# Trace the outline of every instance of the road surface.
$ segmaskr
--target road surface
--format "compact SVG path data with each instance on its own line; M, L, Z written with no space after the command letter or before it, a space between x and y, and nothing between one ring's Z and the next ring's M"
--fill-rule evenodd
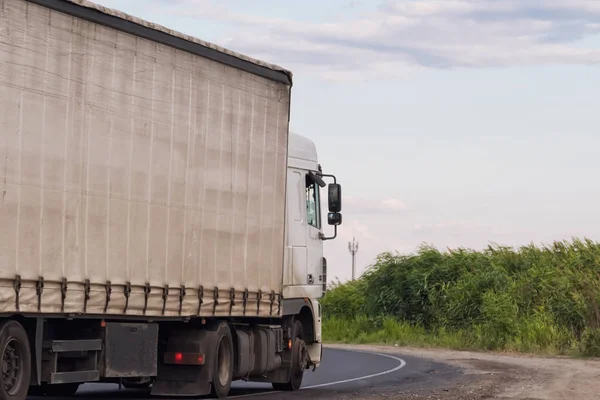
M230 398L271 399L325 399L346 398L347 394L355 398L357 394L406 393L428 389L438 388L460 376L460 371L445 364L438 364L419 358L336 349L324 349L324 360L320 368L314 372L306 371L301 391L294 393L275 393L269 384L234 382ZM120 399L144 399L149 397L146 391L118 389L118 386L109 384L87 384L80 387L76 397L99 400Z

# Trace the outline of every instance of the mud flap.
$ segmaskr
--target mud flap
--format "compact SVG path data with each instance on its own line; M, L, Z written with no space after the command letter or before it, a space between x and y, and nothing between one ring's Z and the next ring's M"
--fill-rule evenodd
M205 365L185 365L165 364L164 360L159 360L158 376L151 389L151 396L202 396L210 394L214 368L215 351L218 335L210 328L199 330L193 329L174 332L170 337L166 347L167 352L196 353L205 354Z
M308 366L313 368L313 370L319 367L322 360L323 347L322 343L314 343L310 345L307 345L308 359Z
M209 369L204 366L167 366L161 370L159 376L152 386L151 393L152 396L162 396L193 397L209 395L211 391L211 385L208 372Z

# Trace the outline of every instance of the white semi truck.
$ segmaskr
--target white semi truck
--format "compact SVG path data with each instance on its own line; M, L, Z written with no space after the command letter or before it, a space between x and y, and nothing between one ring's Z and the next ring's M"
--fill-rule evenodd
M23 400L28 394L68 396L85 382L115 382L130 387L148 387L152 395L227 397L233 380L269 382L278 390L298 390L306 369L319 367L322 355L320 300L327 283L327 265L323 253L323 241L335 238L341 219L341 188L333 175L322 173L314 143L289 131L291 72L84 0L0 0L0 351L3 362L0 386L0 400ZM322 221L321 198L328 197L327 222ZM333 236L323 233L328 223Z

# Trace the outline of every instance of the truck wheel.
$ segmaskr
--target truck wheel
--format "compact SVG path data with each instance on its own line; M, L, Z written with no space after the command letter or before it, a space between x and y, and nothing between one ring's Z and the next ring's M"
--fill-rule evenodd
M221 323L217 330L217 344L215 351L212 388L211 393L212 397L219 398L224 398L228 396L231 387L233 375L233 364L234 360L233 347L233 340L231 330L227 323Z
M300 321L296 321L293 328L294 334L294 341L292 345L292 359L290 369L290 378L288 382L282 383L272 383L274 390L279 391L296 391L300 389L302 383L303 377L307 362L307 351L305 342L303 338L303 327Z
M153 383L152 378L141 378L139 379L127 379L122 382L122 386L127 389L149 389L152 384Z
M0 393L0 400L24 400L28 394L31 370L31 353L27 334L21 324L15 321L5 321L0 324L0 352L2 359Z

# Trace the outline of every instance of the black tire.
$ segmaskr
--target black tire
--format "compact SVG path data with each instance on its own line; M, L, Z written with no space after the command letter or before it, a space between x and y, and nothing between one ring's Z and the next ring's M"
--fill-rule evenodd
M138 390L145 389L149 389L153 383L152 379L140 379L138 380L131 380L129 381L125 380L122 382L122 386L126 389L134 389Z
M216 330L217 334L217 344L215 350L213 368L213 375L211 392L211 396L215 398L226 398L229 394L232 382L233 376L234 353L233 340L231 329L227 323L221 323Z
M279 391L296 391L300 389L303 379L306 364L305 360L306 354L306 348L304 340L303 327L300 321L296 321L293 326L294 338L292 346L292 359L290 369L290 379L284 383L273 383L272 385L274 390Z
M79 388L80 383L69 383L67 384L56 384L52 385L50 384L46 384L41 387L43 391L45 396L52 397L69 397L74 396Z
M29 388L31 371L31 353L27 334L21 324L16 321L3 321L0 325L0 354L1 360L4 365L0 374L0 400L25 400L27 396Z

